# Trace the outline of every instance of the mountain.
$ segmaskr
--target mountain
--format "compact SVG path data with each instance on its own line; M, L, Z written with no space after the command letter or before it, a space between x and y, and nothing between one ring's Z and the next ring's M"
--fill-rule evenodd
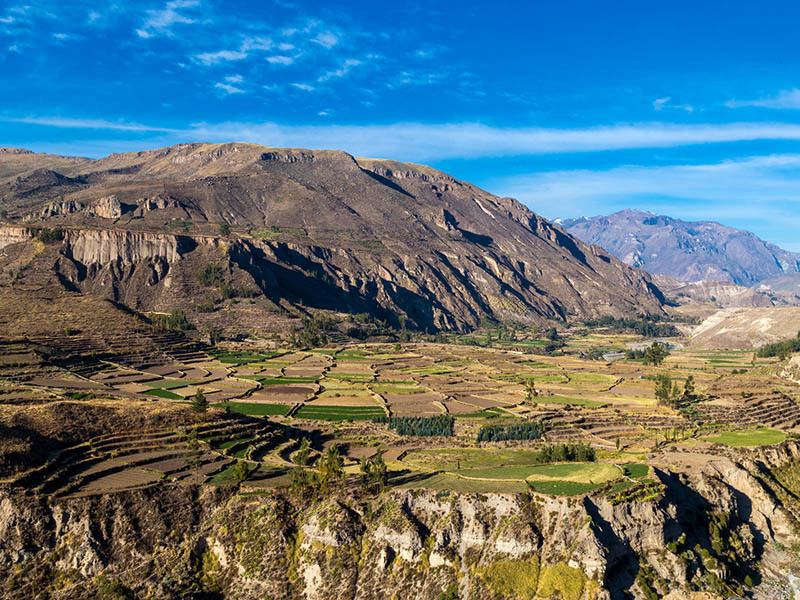
M587 218L567 219L557 221L567 232L588 243L598 245L626 263L656 274L663 274L682 281L718 280L727 281L748 287L767 279L800 272L800 255L791 253L759 238L751 232L739 230L710 221L690 222L636 210L624 210L611 215Z
M97 160L51 156L10 149L0 152L0 207L4 224L0 233L0 274L8 277L47 277L74 291L98 295L139 310L185 310L201 322L239 327L243 331L264 327L264 312L302 316L319 309L372 315L426 329L470 329L486 318L525 323L662 312L663 296L646 273L622 263L599 248L580 241L512 199L501 198L429 167L392 161L355 158L341 151L270 148L251 144L194 144L134 153L116 154ZM62 229L61 239L37 253L29 249L42 227ZM227 302L232 289L248 301Z

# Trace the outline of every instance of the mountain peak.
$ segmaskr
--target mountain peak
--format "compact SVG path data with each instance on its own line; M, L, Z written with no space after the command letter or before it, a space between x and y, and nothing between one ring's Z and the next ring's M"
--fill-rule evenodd
M567 231L586 242L598 245L628 264L642 268L652 273L666 275L682 281L716 280L729 281L749 287L763 280L787 274L800 272L800 257L761 239L751 232L732 228L712 221L691 222L635 209L626 209L607 216L563 220L562 225Z

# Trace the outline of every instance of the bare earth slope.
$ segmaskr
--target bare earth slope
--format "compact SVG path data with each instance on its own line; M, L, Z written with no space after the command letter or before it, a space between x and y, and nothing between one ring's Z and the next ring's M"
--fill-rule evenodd
M649 272L667 275L682 281L723 280L749 287L765 279L800 272L800 257L762 240L750 232L735 229L713 222L689 222L636 210L624 210L612 215L559 221L569 233L588 243L599 245L628 264L639 267Z
M390 319L402 316L422 328L470 328L486 317L524 322L660 312L663 298L647 274L620 262L597 247L582 243L510 198L500 198L429 167L383 160L357 159L343 152L269 148L248 144L188 144L151 151L113 155L96 161L6 151L0 154L0 202L6 223L0 245L13 248L36 235L36 227L60 225L68 232L53 266L67 286L112 298L139 309L167 310L203 300L193 273L205 264L217 263L227 278L280 306L287 305L371 313ZM234 233L221 237L218 225L228 224Z
M767 308L728 308L721 310L704 320L694 331L690 340L690 347L698 349L751 349L793 337L800 331L800 307L771 307Z

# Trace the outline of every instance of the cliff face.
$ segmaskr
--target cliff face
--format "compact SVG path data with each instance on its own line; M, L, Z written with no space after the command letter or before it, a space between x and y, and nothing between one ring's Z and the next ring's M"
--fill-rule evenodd
M395 319L401 316L422 328L468 329L486 317L523 322L660 312L663 298L648 275L617 260L598 248L582 243L510 198L500 198L426 166L355 158L341 152L267 148L243 144L190 144L155 151L111 156L97 161L68 162L38 155L22 155L27 162L5 167L14 175L4 178L0 167L0 200L9 220L68 228L64 252L79 274L67 276L82 289L93 286L91 280L118 259L124 265L150 264L160 282L198 249L226 248L218 259L223 270L247 272L241 276L272 299L345 310L355 308ZM121 272L103 285L123 297L137 296L124 287L129 275ZM32 173L37 162L63 166L62 178ZM152 294L137 306L165 308ZM233 235L219 236L219 225L232 228Z
M798 463L798 445L791 443L739 459L719 457L695 474L655 473L663 485L659 495L614 504L603 496L579 498L492 494L482 495L427 491L394 491L371 500L333 499L303 504L276 493L233 494L233 490L213 487L169 486L58 502L52 505L5 490L0 499L0 569L4 598L25 598L34 587L43 597L92 598L98 585L115 585L143 597L306 598L418 598L435 600L448 592L458 598L547 598L557 594L563 599L620 598L627 589L637 598L683 588L715 590L720 595L749 579L785 578L783 566L790 556L784 549L796 541L797 521L796 491L784 489L772 472Z

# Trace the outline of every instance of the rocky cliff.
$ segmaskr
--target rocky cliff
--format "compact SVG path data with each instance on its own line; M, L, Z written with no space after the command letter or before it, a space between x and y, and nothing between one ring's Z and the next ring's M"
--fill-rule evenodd
M525 323L661 312L663 297L648 275L619 261L597 247L580 242L510 198L499 198L437 170L418 165L354 158L342 152L268 148L245 144L191 144L154 151L111 156L97 161L75 160L31 154L0 154L0 200L7 223L25 223L25 229L8 225L1 235L8 242L42 226L65 228L62 258L55 267L71 285L119 300L141 309L191 308L193 271L213 262L236 284L269 298L274 304L371 313L396 322L400 317L422 329L468 329L486 318ZM172 284L181 288L180 294L162 294ZM44 174L38 164L47 164L53 173Z
M331 598L562 598L566 600L625 597L650 598L673 591L706 590L725 597L745 586L784 580L797 536L797 483L790 475L798 469L798 444L791 443L742 455L718 456L694 472L655 471L661 485L651 494L620 501L601 495L573 498L536 495L472 494L415 490L389 492L375 498L336 497L305 503L278 492L237 493L233 488L169 486L48 503L8 488L0 494L0 589L7 598L38 598L142 597L318 599Z

